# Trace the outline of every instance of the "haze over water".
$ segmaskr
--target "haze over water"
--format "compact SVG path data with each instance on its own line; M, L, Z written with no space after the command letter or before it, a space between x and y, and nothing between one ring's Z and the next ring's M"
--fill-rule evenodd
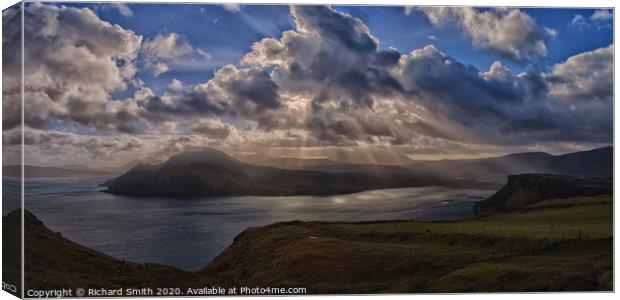
M26 179L25 196L25 206L48 226L51 230L62 233L64 237L117 258L143 263L147 262L166 264L189 270L197 270L205 266L218 254L231 244L234 237L248 227L267 225L275 222L296 220L345 221L363 221L397 219L444 220L465 218L471 216L473 203L490 195L494 191L457 189L434 187L377 190L347 195L270 197L258 196L179 199L162 197L138 198L103 193L98 185L108 178ZM3 202L3 216L18 206L18 200L8 197ZM17 180L4 178L5 195L19 187Z

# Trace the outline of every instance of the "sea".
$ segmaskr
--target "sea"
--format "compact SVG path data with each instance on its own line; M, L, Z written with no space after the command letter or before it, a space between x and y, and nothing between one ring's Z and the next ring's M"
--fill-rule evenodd
M299 220L304 221L329 221L350 222L384 220L398 220L449 221L472 217L472 208L474 204L492 194L490 190L456 189L441 187L427 187L371 190L353 194L322 196L259 196L184 198L162 197L131 197L104 193L100 184L106 181L109 177L93 177L89 178L48 178L26 179L24 189L24 207L37 216L50 229L73 241L116 258L141 263L159 263L178 267L187 270L198 270L204 267L233 242L234 238L246 228L267 225L276 222ZM3 181L3 197L2 210L3 216L20 207L19 180L5 177Z

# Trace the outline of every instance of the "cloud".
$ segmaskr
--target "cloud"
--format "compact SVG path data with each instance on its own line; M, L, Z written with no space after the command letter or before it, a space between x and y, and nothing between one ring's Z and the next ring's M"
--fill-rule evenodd
M554 33L553 29L545 29L540 27L530 15L518 9L499 9L482 11L469 7L424 7L419 9L425 13L431 23L435 25L457 25L470 37L476 47L495 51L519 63L524 63L547 56L547 51L545 44L545 33Z
M550 96L559 100L573 104L593 102L602 102L613 103L613 70L613 52L614 48L611 44L610 46L578 54L569 58L565 62L554 65L552 72L546 77L550 84Z
M281 39L266 38L254 44L251 51L242 60L242 65L273 69L270 75L279 88L279 92L290 94L300 109L293 110L298 122L280 121L292 119L285 109L275 110L270 116L277 121L264 122L272 130L283 128L300 128L308 131L315 144L357 145L361 143L378 144L412 144L426 138L490 144L511 144L526 143L535 140L588 140L588 134L580 136L570 132L577 124L569 121L571 114L561 109L550 92L550 88L557 89L547 72L533 69L516 74L499 62L494 62L486 72L459 62L430 45L403 55L392 49L381 50L377 39L360 20L325 7L291 7L291 13L295 21L296 29L284 32ZM490 19L502 28L512 23L514 18L532 21L528 16L516 10L494 13L502 15L501 19ZM550 36L556 36L557 32L551 29L535 27ZM584 74L596 70L597 66L591 65L584 68ZM602 90L611 91L610 84L601 82ZM579 78L569 78L567 82L578 84ZM283 101L284 108L291 108L289 101ZM592 136L593 140L600 141L600 137ZM597 123L595 118L589 122Z
M182 90L183 86L182 82L179 80L175 78L173 78L171 82L168 86L169 89L174 91L178 91Z
M147 91L145 96L137 100L138 106L144 109L142 116L152 121L162 121L170 118L175 119L179 117L184 118L190 116L227 116L243 118L251 120L259 120L272 110L277 109L280 105L280 101L277 84L273 82L267 71L257 68L249 68L239 69L232 65L227 65L218 70L212 79L205 83L196 85L189 92L167 93L161 96L157 96Z
M587 26L587 24L585 18L580 14L575 14L571 20L571 26L578 28L581 30Z
M221 4L224 9L230 12L235 13L240 12L241 8L241 6L240 4L230 3L223 3L225 4Z
M595 11L590 17L591 20L597 22L601 22L610 21L613 17L613 15L609 10L605 9L599 9Z
M549 38L553 40L556 39L559 34L559 32L558 30L547 27L543 27L545 33Z
M425 134L464 141L476 141L480 143L497 143L497 133L488 130L527 114L539 107L531 101L542 93L544 89L535 89L537 85L545 85L539 78L526 74L515 75L499 62L493 63L488 71L482 72L474 67L465 65L446 55L433 46L426 46L401 57L398 67L394 72L404 88L411 96L410 101L413 101L424 109L416 123L418 131L423 128Z
M29 45L25 60L25 97L28 107L24 121L29 126L37 128L44 127L52 119L100 129L117 130L128 132L133 131L132 107L111 100L110 93L125 90L128 82L136 72L135 60L142 38L131 31L101 20L89 9L31 3L25 9L25 43ZM20 74L13 72L19 70L18 64L20 60L8 56L5 63L7 81L2 93L7 98L19 97L19 82ZM3 47L7 53L17 53L16 47L19 47L19 18L3 18L3 26L8 34L3 40ZM8 101L3 106L7 117L2 120L7 130L20 124L17 102Z
M593 12L587 20L583 15L579 14L575 14L571 21L570 25L581 30L588 28L593 27L598 30L602 29L607 28L611 29L611 22L613 18L613 15L611 11L606 9L598 9Z
M103 5L108 5L115 9L122 15L126 17L132 17L134 16L133 12L126 3L111 3L109 4L105 4Z
M176 33L169 33L167 34L159 34L144 41L141 50L142 55L146 68L152 71L155 76L159 75L168 71L173 67L178 67L187 64L192 64L198 62L211 60L211 55L202 49L192 47L189 42Z
M266 38L252 46L253 50L242 59L242 64L261 67L273 66L272 78L289 92L311 92L314 96L313 103L317 109L324 105L336 105L342 108L357 106L372 107L374 94L387 94L400 88L386 69L397 64L400 54L392 49L381 50L378 46L378 41L360 20L324 7L303 6L290 8L297 29L284 32L281 39Z
M219 139L226 139L230 134L234 130L232 126L226 124L222 124L222 123L216 120L210 119L206 119L198 122L194 128L193 126L192 132L201 134L212 138Z
M111 136L91 136L59 131L45 131L36 129L26 128L24 132L24 149L28 154L28 164L42 165L57 164L83 164L92 165L93 161L99 162L107 161L113 164L136 158L136 153L140 153L148 149L149 142L139 137L123 134L119 134ZM21 131L15 129L3 132L3 148L7 149L6 154L10 157L18 156L19 146L21 142Z
M461 62L431 45L403 54L394 49L381 47L379 40L361 20L328 7L308 6L290 8L296 28L283 32L279 38L265 38L256 42L238 64L221 66L205 83L189 84L173 79L165 90L157 94L134 76L137 68L160 63L169 69L202 54L176 33L160 34L145 41L130 30L99 20L91 10L36 4L28 5L27 44L32 46L32 62L27 67L28 84L26 90L29 107L27 119L29 150L44 161L60 161L63 152L82 160L118 161L135 157L162 158L178 151L206 146L223 147L234 150L265 147L323 147L344 146L353 148L392 147L411 152L440 149L453 153L507 147L538 147L543 144L610 143L613 118L613 46L578 54L547 69L528 68L517 74L500 61L493 62L486 71ZM19 39L19 22L6 11L3 16L5 77L3 89L5 115L3 120L7 137L19 123L19 70L16 58L20 51L7 41ZM111 95L129 86L135 87L135 94L125 99L114 99ZM490 21L503 23L512 10L492 13L504 16Z

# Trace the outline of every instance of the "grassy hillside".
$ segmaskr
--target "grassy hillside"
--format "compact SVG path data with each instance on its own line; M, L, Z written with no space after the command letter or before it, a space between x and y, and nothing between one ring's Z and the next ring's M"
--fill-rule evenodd
M459 222L421 222L409 221L393 222L347 223L297 222L280 223L265 227L248 229L235 239L235 243L213 261L203 272L249 284L303 286L315 293L435 292L500 291L515 291L612 290L612 203L611 196L553 200L517 211Z

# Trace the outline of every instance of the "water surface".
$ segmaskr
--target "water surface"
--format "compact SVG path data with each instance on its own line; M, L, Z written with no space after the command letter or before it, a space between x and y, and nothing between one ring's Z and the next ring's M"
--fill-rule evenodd
M25 187L25 206L54 231L61 232L64 237L117 258L138 262L152 262L176 266L188 270L197 270L207 265L215 256L232 243L233 238L246 228L290 220L359 221L398 219L445 220L457 219L471 216L473 204L493 192L485 190L452 189L439 187L410 188L377 190L347 195L270 197L260 196L226 197L191 199L178 199L166 197L139 198L102 193L99 184L108 178L27 179ZM20 187L17 180L4 178L5 195L13 188ZM3 203L3 215L7 214L14 205L15 200L6 199Z

